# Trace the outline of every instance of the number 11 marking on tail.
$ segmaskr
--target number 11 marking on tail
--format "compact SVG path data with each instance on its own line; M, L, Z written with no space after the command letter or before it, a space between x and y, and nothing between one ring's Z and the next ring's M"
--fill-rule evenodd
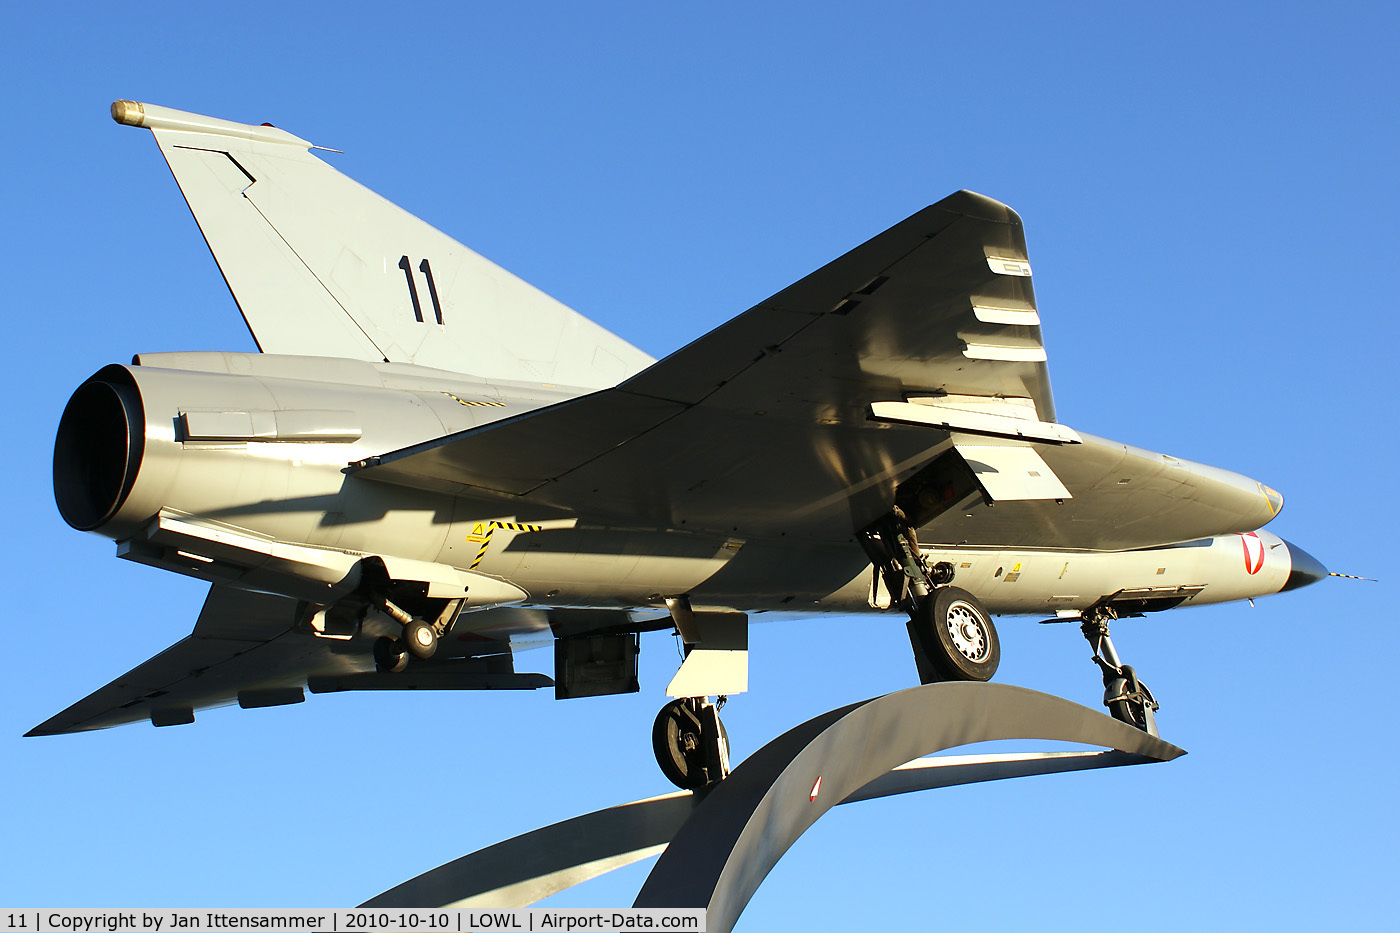
M403 254L397 266L404 271L415 318L420 323L424 321L422 310L413 274L412 265L408 256ZM419 270L425 276L437 323L440 325L445 324L439 298L429 262L425 257L419 265Z

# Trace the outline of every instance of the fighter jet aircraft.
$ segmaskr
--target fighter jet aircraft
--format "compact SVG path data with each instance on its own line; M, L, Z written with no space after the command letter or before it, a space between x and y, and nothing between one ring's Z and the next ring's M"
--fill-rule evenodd
M1006 205L965 190L939 200L659 362L336 171L292 133L119 100L112 118L154 134L261 352L144 353L102 369L76 389L57 428L54 495L68 524L115 539L119 556L211 582L193 634L30 731L42 736L147 720L159 726L193 722L195 710L235 702L246 708L302 702L307 691L553 688L560 699L636 691L639 633L675 629L688 649L652 735L661 769L680 787L704 786L728 769L719 699L747 689L747 622L752 618L867 612L904 613L920 680L990 680L1001 655L992 615L1029 615L1078 623L1093 647L1111 715L1151 730L1156 700L1113 649L1108 623L1119 616L1258 597L1318 581L1327 571L1305 552L1261 528L1280 512L1281 495L1250 478L1084 434L1057 421L1020 217ZM516 649L553 643L553 675L515 672Z

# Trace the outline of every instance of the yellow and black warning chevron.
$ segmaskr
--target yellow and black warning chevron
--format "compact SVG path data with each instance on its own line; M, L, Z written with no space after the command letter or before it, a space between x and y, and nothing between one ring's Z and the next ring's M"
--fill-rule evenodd
M533 532L541 530L542 526L538 524L494 521L487 523L476 523L473 527L472 533L465 538L468 542L479 542L479 548L470 569L476 569L486 554L494 531L498 529L520 532Z
M464 406L471 407L505 407L505 403L500 401L480 400L470 400L464 399L450 392L443 391L442 394Z

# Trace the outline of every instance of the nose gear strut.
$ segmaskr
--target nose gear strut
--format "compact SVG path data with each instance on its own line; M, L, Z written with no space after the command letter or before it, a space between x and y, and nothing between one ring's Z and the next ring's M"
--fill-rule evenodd
M1140 681L1132 667L1121 662L1109 634L1109 622L1117 618L1117 613L1111 606L1103 605L1086 610L1082 617L1081 630L1094 652L1092 661L1101 668L1105 691L1103 703L1114 718L1134 726L1154 736L1158 735L1154 714L1160 707L1147 686Z

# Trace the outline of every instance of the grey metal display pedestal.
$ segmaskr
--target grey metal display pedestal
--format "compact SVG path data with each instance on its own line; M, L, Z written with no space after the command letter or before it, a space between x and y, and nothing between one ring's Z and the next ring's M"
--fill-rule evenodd
M1057 697L1017 687L986 683L940 683L921 686L857 703L817 716L771 741L740 764L726 779L699 793L683 791L589 813L501 842L433 869L367 901L364 907L521 907L593 877L654 854L663 853L637 895L636 907L705 907L710 933L728 932L768 872L803 832L834 805L919 790L1014 777L1171 760L1185 751L1104 714ZM1112 750L921 758L926 755L975 742L1007 739L1051 740L1078 743Z

